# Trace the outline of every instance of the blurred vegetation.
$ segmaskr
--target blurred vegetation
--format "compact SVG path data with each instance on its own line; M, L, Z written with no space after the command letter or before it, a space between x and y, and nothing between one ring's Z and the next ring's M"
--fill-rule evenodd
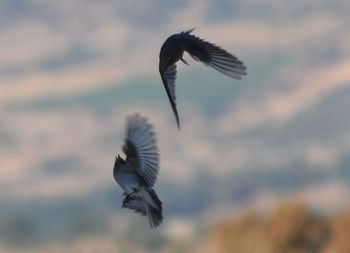
M64 251L77 253L83 252L159 252L172 253L176 252L227 253L344 253L350 253L350 212L334 215L322 215L311 211L301 204L292 203L282 206L268 214L246 213L232 219L227 219L215 224L210 228L197 223L195 231L182 239L167 235L166 223L157 230L149 230L146 223L128 222L122 236L112 229L107 233L102 231L78 237L73 236L74 240L53 240L49 243L42 243L34 236L38 234L31 220L18 219L11 233L31 233L31 244L22 241L18 241L5 247L0 243L0 252L19 252L24 253L38 252L60 252Z
M344 214L337 217L324 217L313 213L300 204L294 204L281 207L265 218L255 214L246 214L236 220L225 222L214 227L208 238L214 246L215 252L222 253L230 252L245 253L330 253L346 253L350 252L350 213Z

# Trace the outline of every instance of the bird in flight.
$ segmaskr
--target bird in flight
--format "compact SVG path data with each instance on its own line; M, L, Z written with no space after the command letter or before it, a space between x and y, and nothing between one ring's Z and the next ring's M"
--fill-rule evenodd
M197 61L201 61L206 65L211 67L224 74L235 79L241 79L242 75L246 75L246 67L243 62L233 55L223 49L192 34L190 34L195 28L172 35L165 41L161 48L159 58L160 58L159 65L159 70L161 78L175 115L178 128L180 128L179 118L176 106L176 102L175 83L177 70L176 69L176 62L180 60L187 65L189 64L183 58L184 51L188 52L192 58L193 58Z
M127 118L126 138L123 147L123 151L126 156L125 160L118 154L115 161L113 172L114 178L124 191L124 197L122 207L130 209L144 216L148 216L149 223L151 227L156 227L161 224L163 219L162 212L162 204L153 188L155 182L158 174L159 166L159 157L158 150L154 133L152 129L152 125L148 123L146 118L141 116L138 114L133 114Z

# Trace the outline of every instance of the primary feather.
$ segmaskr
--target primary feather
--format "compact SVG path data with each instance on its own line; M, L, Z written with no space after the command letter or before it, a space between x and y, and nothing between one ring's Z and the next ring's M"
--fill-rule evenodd
M125 143L124 147L124 151L127 156L127 161L134 162L136 166L137 171L142 177L145 181L148 187L152 187L156 180L158 173L159 161L159 157L155 137L150 124L147 123L145 118L141 117L137 114L128 117L127 125L127 131Z

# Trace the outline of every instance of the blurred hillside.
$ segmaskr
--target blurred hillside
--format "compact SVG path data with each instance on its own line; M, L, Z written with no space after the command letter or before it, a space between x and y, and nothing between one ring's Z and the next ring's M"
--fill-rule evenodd
M350 243L348 239L350 236L349 224L350 226L350 213L345 213L336 217L322 216L311 212L301 205L286 205L264 216L253 214L246 214L232 221L226 221L214 227L213 230L207 238L202 240L204 245L200 246L196 252L222 252L253 253L257 252L262 253L329 253L333 252L342 253L350 252Z
M349 237L350 215L349 211L334 215L322 215L311 211L300 204L287 204L265 213L244 213L231 219L226 217L208 227L197 226L195 235L190 235L176 225L172 235L163 236L159 235L157 241L146 235L155 232L150 230L136 229L129 233L125 239L117 238L113 235L98 235L79 238L63 243L54 242L42 246L34 245L28 248L14 247L0 247L1 251L14 253L51 252L73 252L78 253L117 252L152 252L173 253L177 252L212 253L288 253L348 253L350 249ZM139 245L142 240L144 244ZM135 243L130 243L133 239Z

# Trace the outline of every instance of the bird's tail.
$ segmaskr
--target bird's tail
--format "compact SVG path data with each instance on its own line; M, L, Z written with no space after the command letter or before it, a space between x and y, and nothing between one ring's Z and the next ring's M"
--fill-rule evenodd
M143 199L146 205L146 210L149 222L151 227L156 227L161 224L163 219L162 210L162 203L159 199L155 191L151 188L145 189L146 188L142 189Z

